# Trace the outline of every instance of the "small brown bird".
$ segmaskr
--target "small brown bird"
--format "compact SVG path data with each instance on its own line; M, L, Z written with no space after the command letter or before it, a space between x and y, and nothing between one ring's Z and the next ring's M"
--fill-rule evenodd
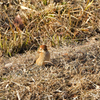
M41 45L38 50L37 53L38 53L38 57L36 61L36 65L40 66L44 66L50 59L50 54L48 50L46 45Z

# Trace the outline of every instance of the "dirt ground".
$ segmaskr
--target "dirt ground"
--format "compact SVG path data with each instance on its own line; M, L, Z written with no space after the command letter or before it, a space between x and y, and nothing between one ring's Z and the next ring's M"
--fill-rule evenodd
M29 51L25 53L21 54L18 54L10 58L9 58L2 56L0 60L1 65L0 66L0 100L84 100L82 99L89 100L99 100L100 98L100 36L98 35L96 36L86 40L86 42L81 44L74 43L69 46L64 46L55 48L51 47L48 47L49 50L51 55L51 59L50 59L53 64L50 63L43 67L38 67L34 65L31 65L33 62L35 58L35 54L36 52Z

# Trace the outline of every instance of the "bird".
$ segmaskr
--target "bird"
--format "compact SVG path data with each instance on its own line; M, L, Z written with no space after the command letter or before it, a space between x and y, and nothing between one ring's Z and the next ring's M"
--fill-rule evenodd
M38 56L37 60L36 61L36 65L39 66L45 66L46 63L49 62L50 58L50 54L48 50L46 45L40 45L39 49L37 50Z

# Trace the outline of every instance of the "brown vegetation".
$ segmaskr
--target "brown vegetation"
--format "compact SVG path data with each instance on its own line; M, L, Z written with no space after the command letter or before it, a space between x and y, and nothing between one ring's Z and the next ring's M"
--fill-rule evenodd
M59 100L84 100L82 99L91 100L100 100L100 4L100 0L83 0L85 1L77 0L19 0L0 0L0 15L1 13L0 20L0 100ZM44 67L38 67L33 64L36 55L34 51L41 45L45 44L48 46L51 58L50 59L51 63L46 64Z
M3 52L8 54L10 56L14 54L19 52L23 52L24 50L28 50L32 47L37 46L41 44L46 44L50 46L56 46L63 45L70 42L68 40L74 39L77 41L83 40L89 37L96 35L100 33L100 8L99 1L89 0L85 2L76 0L77 1L71 1L61 0L61 2L57 3L58 4L53 3L53 0L49 1L50 0L36 0L38 1L33 0L29 0L21 2L20 0L8 0L10 1L6 0L5 1L1 0L0 7L1 8L0 13L1 14L0 19L1 20L0 23L0 47L3 51ZM60 1L60 0L56 0L56 1ZM21 30L18 29L20 28ZM46 5L45 3L46 1Z

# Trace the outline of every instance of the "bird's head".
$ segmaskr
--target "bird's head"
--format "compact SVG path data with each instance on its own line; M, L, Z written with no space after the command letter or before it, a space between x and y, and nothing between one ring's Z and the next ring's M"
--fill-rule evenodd
M45 45L41 45L38 50L39 53L43 52L48 51L47 46Z

